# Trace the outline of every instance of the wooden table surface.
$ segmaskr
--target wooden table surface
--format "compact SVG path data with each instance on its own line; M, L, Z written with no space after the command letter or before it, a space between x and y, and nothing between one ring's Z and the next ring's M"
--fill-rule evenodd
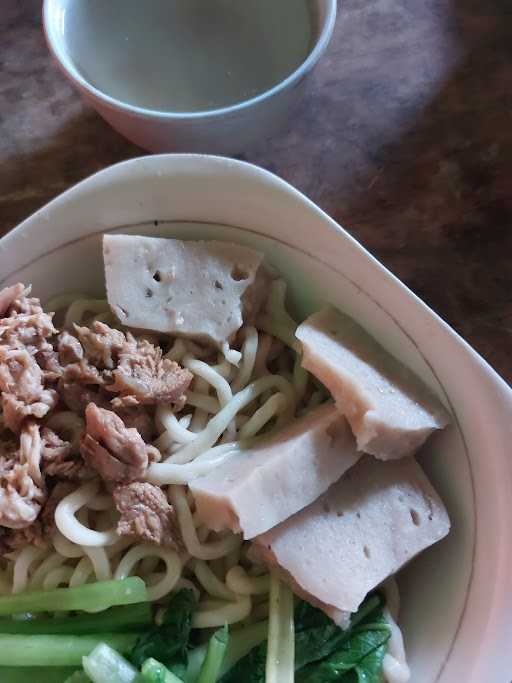
M268 168L295 185L329 213L470 342L510 383L512 376L510 357L512 325L512 5L506 0L342 0L332 43L311 79L299 113L280 136L240 152L240 157ZM0 235L6 232L57 194L92 173L111 164L144 153L114 132L79 96L53 64L41 33L41 0L2 0L0 18Z

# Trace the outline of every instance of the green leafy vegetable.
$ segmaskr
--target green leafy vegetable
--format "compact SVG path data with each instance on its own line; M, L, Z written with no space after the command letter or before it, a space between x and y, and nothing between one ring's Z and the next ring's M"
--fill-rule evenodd
M221 683L239 683L242 681L245 683L264 683L265 679L267 648L267 643L265 641L253 649L244 657L237 662L221 679Z
M193 592L187 589L182 589L173 596L163 615L162 623L149 630L139 638L131 655L131 661L139 669L147 659L153 658L160 662L178 676L182 677L186 670L188 659L188 644L192 621L192 613L195 606L195 598Z
M149 626L152 622L152 611L149 603L139 603L137 604L111 608L99 613L89 614L85 613L70 617L31 618L22 620L8 618L0 619L0 633L19 634L71 634L75 635L94 634L102 631L113 632L141 631L143 627Z
M76 666L82 664L82 657L89 655L99 643L104 642L122 653L130 652L137 638L137 634L104 634L75 636L55 635L20 635L2 634L0 638L0 666Z
M214 683L218 680L224 658L229 640L229 634L228 627L224 625L224 628L218 630L214 633L209 642L206 656L204 660L196 683Z
M109 607L117 605L124 605L148 601L145 584L139 577L130 577L125 579L98 582L70 588L57 588L52 590L27 592L0 597L0 615L17 614L27 612L62 611L90 609L91 605Z
M358 683L381 683L382 679L382 669L384 657L387 649L387 644L382 644L361 660L356 667L356 672L358 679Z
M345 674L352 671L356 672L362 682L375 683L380 682L380 671L377 667L378 661L371 657L375 651L385 645L390 636L389 628L383 619L377 622L363 624L354 628L349 638L344 641L332 654L318 662L308 665L297 672L296 683L330 683L347 680ZM379 678L374 677L376 668ZM366 678L361 678L362 674Z
M83 669L93 683L133 683L138 675L137 671L121 654L103 642L96 646L88 656L84 656L82 660Z
M369 597L352 617L350 626L346 631L339 628L325 613L303 601L299 602L296 608L294 617L295 627L295 666L297 683L329 683L336 681L342 683L377 683L381 674L383 654L390 632L382 614L383 600L378 594ZM267 643L262 642L237 662L221 679L221 683L264 683Z
M141 673L134 683L183 683L181 679L174 674L162 664L153 658L150 658L144 662L141 671Z
M322 611L303 601L299 603L295 611L295 626L296 630L295 643L295 669L299 670L309 663L323 659L339 648L342 643L350 637L351 631L355 626L366 619L378 614L382 603L380 596L374 595L365 600L357 612L352 615L350 628L346 631L340 628Z

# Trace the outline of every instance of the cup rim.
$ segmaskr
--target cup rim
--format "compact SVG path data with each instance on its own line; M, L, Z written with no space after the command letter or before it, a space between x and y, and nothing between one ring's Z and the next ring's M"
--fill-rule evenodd
M327 0L326 16L313 48L302 63L284 79L280 81L270 88L251 98L220 108L194 112L176 112L140 107L120 100L109 95L92 85L77 69L67 52L64 41L57 38L60 34L56 25L57 17L62 23L62 12L58 13L59 0L43 0L42 13L42 20L45 37L50 52L63 72L82 92L112 109L121 111L144 118L156 118L162 120L187 120L194 119L215 118L235 113L261 103L300 81L316 64L330 42L334 29L337 12L337 0Z

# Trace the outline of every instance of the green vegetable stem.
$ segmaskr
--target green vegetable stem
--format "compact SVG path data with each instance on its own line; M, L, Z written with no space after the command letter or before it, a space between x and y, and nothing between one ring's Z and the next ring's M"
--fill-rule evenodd
M87 676L83 670L75 670L69 677L65 679L64 683L91 683L91 679ZM58 679L58 683L61 683L62 679ZM37 682L39 683L39 677ZM39 675L39 669L38 672Z
M85 613L69 617L55 617L26 619L22 620L8 618L0 619L0 633L9 634L25 634L29 635L40 634L71 634L76 635L95 634L99 632L118 632L141 631L152 623L152 611L149 603L139 603L137 604L111 608L99 613L89 614Z
M137 634L104 634L75 636L71 635L20 635L2 634L0 638L0 666L74 666L81 665L83 657L90 654L99 643L104 642L121 652L129 652L137 639Z
M226 651L221 668L221 676L232 669L236 663L247 655L261 643L266 640L268 631L268 621L263 621L257 623L244 626L231 631ZM207 644L196 647L189 654L187 670L184 679L185 683L196 683L203 662L206 656L207 648ZM264 657L263 666L265 666L265 655Z
M162 664L153 658L150 658L144 662L141 670L141 674L137 678L134 683L183 683L181 679L174 674Z
M34 683L82 683L78 680L70 679L74 671L74 668L58 667L39 667L35 669L32 667L13 667L9 666L7 667L0 667L0 680L3 683L26 683L29 681L34 681Z
M57 588L52 590L27 592L0 597L0 615L16 614L28 612L87 610L92 606L103 606L105 610L111 606L137 603L147 601L147 595L144 581L138 577L131 577L124 579L98 582L70 588Z
M89 678L93 683L133 683L138 675L138 671L115 649L111 647L105 642L100 642L88 656L84 656L82 660L83 669Z
M218 630L214 633L209 642L206 656L204 660L196 683L216 683L219 677L229 640L229 632L226 624L223 628Z

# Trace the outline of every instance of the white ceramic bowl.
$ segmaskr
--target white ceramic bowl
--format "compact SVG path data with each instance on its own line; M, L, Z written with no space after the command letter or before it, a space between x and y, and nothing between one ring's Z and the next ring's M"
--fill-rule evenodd
M441 320L312 202L274 175L251 165L223 158L187 155L166 155L135 159L113 166L85 180L44 207L0 241L0 285L21 281L33 283L35 293L45 298L65 290L85 290L100 294L103 287L101 233L113 231L193 238L221 238L258 246L286 277L291 288L291 301L297 315L305 315L326 299L355 317L382 343L423 377L453 413L453 427L429 442L421 460L448 507L454 525L449 537L414 561L399 577L402 594L402 622L414 683L509 683L512 670L512 596L510 572L512 565L512 536L509 529L512 507L512 461L510 455L512 428L512 392L485 362Z
M97 49L95 37L99 30L120 31L115 15L109 15L111 25L106 28L95 24L94 5L82 10L91 15L86 23L74 15L82 0L43 0L43 24L49 48L64 73L87 100L112 127L137 145L154 152L177 151L230 154L239 153L253 142L268 138L282 127L290 117L304 82L304 78L313 68L329 43L335 23L337 0L307 0L313 17L313 37L309 52L303 62L283 80L258 95L229 106L198 112L177 112L144 108L116 98L95 86L95 73L108 61L119 60L119 52L113 46L118 43L119 35L112 42L112 47L95 60L94 73L84 73L73 58L73 44L80 40L93 55ZM145 13L160 5L165 5L168 0L152 0L151 4L129 2L132 10ZM155 37L154 32L148 32L141 38L151 45ZM158 41L153 47L156 57L163 48ZM290 26L283 26L284 36ZM288 21L293 22L293 15Z

